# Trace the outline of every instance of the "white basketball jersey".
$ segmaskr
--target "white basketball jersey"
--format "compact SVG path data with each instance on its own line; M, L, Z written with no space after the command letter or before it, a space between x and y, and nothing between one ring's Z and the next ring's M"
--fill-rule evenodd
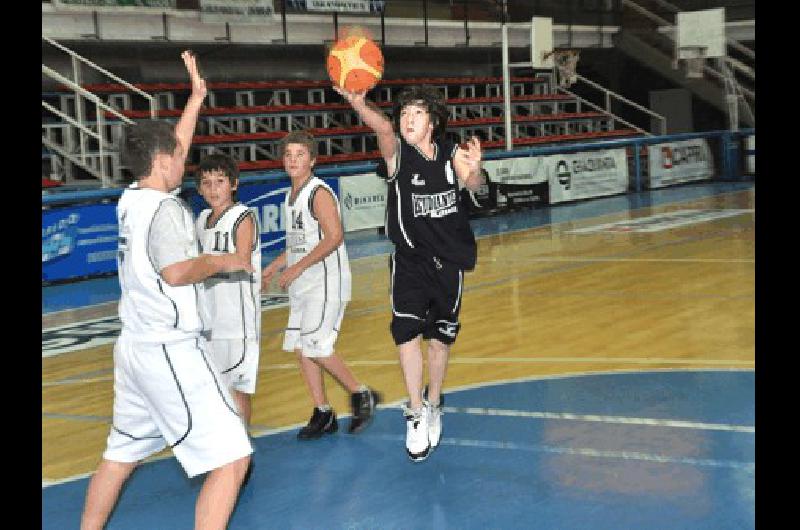
M117 206L117 216L119 231L117 260L118 274L121 290L119 313L122 324L122 332L135 341L164 343L196 337L203 329L203 323L198 310L198 298L202 295L203 285L171 286L161 278L148 253L148 242L151 223L160 206L166 201L176 201L181 205L184 216L184 227L190 240L195 240L194 223L191 213L185 205L173 195L156 190L138 187L135 183L123 192ZM192 247L187 258L196 257L196 249Z
M260 232L256 216L252 215L254 230L253 246L250 253L250 259L255 272L251 273L241 271L230 273L218 273L205 280L203 301L210 318L211 338L215 340L222 339L240 339L247 338L256 339L260 337L260 322L261 259ZM212 226L207 223L212 209L206 209L201 212L196 222L196 230L201 253L213 254L236 253L235 233L240 223L252 211L246 206L238 202L226 210Z
M291 190L287 195L284 205L284 218L287 224L286 237L287 266L294 265L314 249L323 237L321 226L312 212L314 194L321 188L326 189L334 199L341 219L341 212L338 201L331 188L320 179L312 175L305 183L293 202L291 202ZM323 260L309 267L294 281L289 286L289 295L294 297L298 296L323 300L340 301L349 301L351 297L351 275L346 247L343 242Z

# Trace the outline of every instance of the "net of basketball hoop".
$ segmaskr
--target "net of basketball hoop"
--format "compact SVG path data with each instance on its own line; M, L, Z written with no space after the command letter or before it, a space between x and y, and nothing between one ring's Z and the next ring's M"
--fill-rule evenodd
M707 47L703 46L680 46L680 54L679 56L686 66L686 78L702 78L705 64Z
M545 61L549 56L553 55L553 63L558 75L558 85L562 88L567 88L577 82L577 78L576 67L581 53L577 50L553 50L542 57Z

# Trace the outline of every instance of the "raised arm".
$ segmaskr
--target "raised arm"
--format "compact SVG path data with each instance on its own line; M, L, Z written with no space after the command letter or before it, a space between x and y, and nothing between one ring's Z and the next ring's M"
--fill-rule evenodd
M177 124L175 130L176 136L182 147L183 161L185 163L194 133L200 109L207 93L205 80L199 74L196 58L192 52L188 51L184 51L181 55L190 78L191 88L191 93L185 107L180 119Z
M377 139L380 152L387 164L388 174L393 175L395 168L395 152L397 147L396 136L391 122L379 108L367 100L365 96L366 92L349 92L334 85L334 90L342 96L352 107L357 113L365 124L375 132Z

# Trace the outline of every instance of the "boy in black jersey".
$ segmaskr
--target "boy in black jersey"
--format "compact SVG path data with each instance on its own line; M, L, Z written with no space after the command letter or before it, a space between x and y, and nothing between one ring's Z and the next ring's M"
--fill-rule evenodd
M365 123L376 133L380 151L386 164L388 191L386 232L396 247L390 262L391 272L392 336L399 349L399 356L410 401L404 412L407 423L406 450L412 461L421 461L438 445L441 435L441 392L450 349L460 328L458 318L463 290L464 271L473 269L476 261L476 243L463 205L459 199L458 181L470 190L477 190L483 182L481 171L481 148L478 138L472 137L463 148L444 138L447 118L446 101L433 87L422 86L404 90L394 103L394 125L380 110L365 99L365 93L355 93L335 88L351 105ZM423 366L421 341L428 338L429 381L427 399L422 396Z

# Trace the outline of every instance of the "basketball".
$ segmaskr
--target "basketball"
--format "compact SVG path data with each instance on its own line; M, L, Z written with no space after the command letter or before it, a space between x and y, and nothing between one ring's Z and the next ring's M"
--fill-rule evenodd
M369 90L377 84L383 74L384 62L382 53L375 42L365 36L349 36L335 42L329 52L327 59L327 71L332 82L337 86L351 92Z

